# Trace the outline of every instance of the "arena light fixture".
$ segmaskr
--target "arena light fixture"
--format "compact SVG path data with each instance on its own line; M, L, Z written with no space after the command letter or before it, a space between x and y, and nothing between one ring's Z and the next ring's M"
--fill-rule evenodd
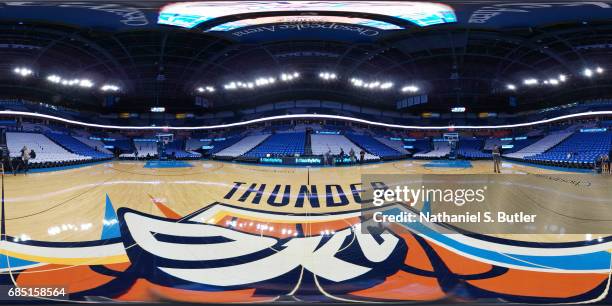
M110 84L104 84L101 88L100 86L100 90L106 92L116 92L120 90L120 87L116 85Z
M527 78L529 79L525 79L523 82L524 85L531 86L537 85L539 84L539 80L534 78Z
M78 86L85 88L90 88L94 85L92 81L88 79L82 79L78 81Z
M282 80L280 81L288 82L300 77L300 73L298 72L293 72L291 73L281 73L280 79Z
M62 80L60 76L56 75L49 75L47 78L48 81L54 83L60 83Z
M260 77L255 80L255 86L261 87L270 85L275 83L276 79L272 77Z
M205 86L203 87L198 87L196 90L200 93L208 92L210 93L215 92L215 88L212 86Z
M415 93L419 91L419 87L418 87L414 85L408 85L406 86L405 86L400 90L405 93L407 92L410 93Z
M507 84L506 87L508 90L512 90L513 91L517 89L517 87L513 84Z
M231 81L227 83L223 86L225 90L250 89L254 89L258 87L264 87L272 85L277 82L277 78L270 76L262 76L258 77L251 81ZM282 73L279 77L281 81L286 82L292 81L300 76L299 72L293 72L289 73ZM214 92L214 87L210 86L208 87L199 87L203 90L197 89L200 92L208 91L209 92ZM212 88L212 90L209 89Z
M26 67L17 67L13 69L13 72L18 75L25 78L30 76L33 74L33 70L30 69Z
M558 77L559 81L564 82L568 81L567 80L567 76L563 74L560 74Z
M237 89L237 85L236 82L232 82L225 84L224 87L226 90L233 90Z
M79 78L71 79L65 79L58 75L53 74L47 77L47 81L65 86L71 87L92 88L94 85L93 81L89 79L77 79Z
M45 119L49 119L71 124L90 127L107 129L128 130L202 130L219 129L251 125L251 124L277 120L306 119L312 119L316 120L325 119L340 120L391 128L417 130L447 130L451 128L458 130L485 129L503 129L533 126L569 119L591 116L598 116L603 115L608 116L612 115L612 110L608 111L593 111L570 114L531 122L501 125L456 125L434 126L417 126L385 123L345 116L337 115L315 114L292 114L264 117L245 121L225 124L202 126L183 126L179 127L169 126L131 126L109 125L97 124L68 119L56 116L32 112L17 111L9 110L0 110L0 115L26 116Z
M320 73L319 74L319 78L320 78L327 81L329 80L333 80L337 79L337 75L335 73L331 72L322 72Z
M391 82L385 82L380 85L380 89L383 89L384 90L392 88L395 85Z
M590 78L591 78L597 74L603 74L605 71L605 69L600 66L596 66L598 67L586 67L582 72L583 76Z
M363 80L355 78L353 78L350 80L353 85L357 87L359 87L363 86L364 83Z
M151 106L150 111L156 113L161 113L165 112L165 107L152 107Z
M394 86L393 82L388 81L382 82L377 80L368 82L358 78L351 78L350 81L352 85L356 87L369 89L374 90L387 90L393 87Z

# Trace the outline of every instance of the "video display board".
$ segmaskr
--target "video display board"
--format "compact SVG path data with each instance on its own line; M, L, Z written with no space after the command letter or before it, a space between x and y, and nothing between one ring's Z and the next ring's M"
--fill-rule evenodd
M216 1L205 2L201 1L169 4L161 9L158 20L159 24L173 25L188 28L193 28L201 24L218 18L251 13L290 12L323 12L375 14L396 18L401 21L407 21L421 27L458 21L452 8L444 4L424 2L380 1L376 2L358 1L250 1L238 2ZM359 20L351 20L355 22L363 22Z

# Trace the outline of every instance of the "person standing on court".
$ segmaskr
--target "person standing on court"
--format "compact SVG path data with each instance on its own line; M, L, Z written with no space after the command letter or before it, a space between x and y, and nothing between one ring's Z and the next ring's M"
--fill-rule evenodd
M362 163L363 165L365 155L365 151L362 149L360 152L360 163Z
M30 149L26 146L24 144L24 146L21 150L21 155L22 163L24 167L24 174L27 174L29 170L29 160L31 157L31 153Z
M612 148L611 148L608 153L607 159L608 165L608 174L611 174L612 172L611 165L612 167Z
M501 151L499 146L497 145L495 145L492 151L493 160L494 166L494 172L497 173L501 173L500 169L501 157Z

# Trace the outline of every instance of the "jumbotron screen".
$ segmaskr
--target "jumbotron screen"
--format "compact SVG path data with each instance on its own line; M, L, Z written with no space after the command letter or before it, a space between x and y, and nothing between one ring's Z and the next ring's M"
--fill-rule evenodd
M431 25L449 23L458 21L452 8L444 4L424 2L380 1L376 2L356 1L253 1L236 2L216 1L202 2L189 2L169 4L161 9L157 23L188 28L193 28L201 24L218 18L250 13L291 12L324 12L331 16L333 12L340 13L354 13L382 15L399 19L399 21L407 21L422 27ZM240 27L261 24L262 20L258 19L245 19ZM362 24L359 22L371 22L356 18L349 18L344 21L353 24ZM374 23L375 27L386 26L388 25ZM228 31L221 26L219 31Z

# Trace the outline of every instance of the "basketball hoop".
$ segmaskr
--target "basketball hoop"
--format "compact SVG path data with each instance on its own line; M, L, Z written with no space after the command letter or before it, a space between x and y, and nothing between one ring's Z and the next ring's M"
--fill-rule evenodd
M164 134L160 133L156 135L157 141L163 144L164 146L167 145L174 140L174 135L172 134Z
M459 139L459 133L455 132L449 132L443 134L443 138L444 140L449 142L449 143L453 142L457 142Z

